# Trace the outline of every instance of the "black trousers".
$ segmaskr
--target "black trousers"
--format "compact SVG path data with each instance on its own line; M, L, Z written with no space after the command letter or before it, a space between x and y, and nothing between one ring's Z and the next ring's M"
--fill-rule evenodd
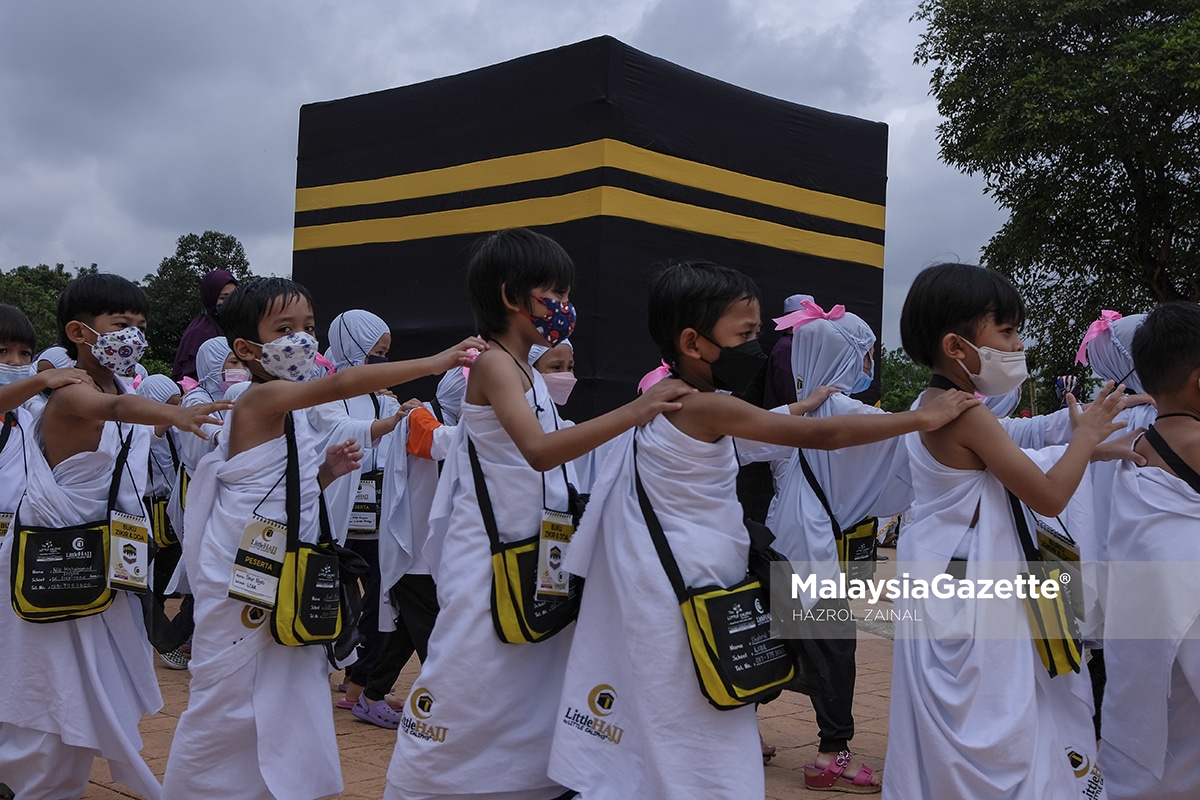
M828 665L831 693L828 697L818 693L810 695L819 729L819 752L838 752L848 749L848 744L854 735L854 723L852 711L856 676L856 652L857 640L853 636L855 630L853 622L839 630L844 638L815 638L813 642L824 657Z
M368 563L368 571L360 578L363 590L362 601L362 610L358 623L358 629L365 637L363 644L358 647L358 660L346 670L348 680L359 685L365 685L369 679L383 642L383 636L379 630L380 571L378 553L378 540L359 539L351 537L346 541L346 547L361 556Z
M402 577L390 590L393 606L399 610L395 631L385 634L372 671L363 691L364 696L371 702L380 701L391 690L404 666L415 652L423 663L427 657L429 640L439 609L433 576L409 574Z

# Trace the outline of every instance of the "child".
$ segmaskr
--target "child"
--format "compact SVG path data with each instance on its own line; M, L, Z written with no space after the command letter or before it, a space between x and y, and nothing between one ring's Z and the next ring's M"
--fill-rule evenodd
M503 540L524 539L540 531L544 509L568 510L568 488L562 465L675 404L672 399L688 390L675 381L665 382L631 403L574 427L562 427L545 381L525 360L532 345L555 345L571 333L575 313L568 300L575 268L564 250L550 238L521 228L492 233L475 243L468 266L468 293L478 330L492 345L472 364L465 399L433 505L430 538L423 550L436 583L441 610L430 639L428 658L406 704L384 796L390 800L460 796L498 800L550 800L564 791L546 775L548 751L571 628L536 643L513 644L500 641L491 618L492 558L471 468L469 445L475 449Z
M965 797L971 800L1093 796L1102 790L1091 723L1091 690L1086 670L1051 677L1035 651L1022 599L1011 595L1009 600L897 601L897 609L916 622L896 628L885 798ZM973 408L942 429L906 438L914 490L914 520L898 543L898 558L915 572L923 565L975 581L998 564L1026 561L1007 490L1035 512L1052 517L1065 508L1099 444L1120 427L1111 420L1123 405L1119 390L1108 384L1084 412L1067 399L1075 430L1069 446L1021 451L986 407ZM1021 383L1027 376L1019 330L1025 306L1012 284L995 271L959 264L943 264L922 270L910 288L901 316L902 343L910 358L932 369L931 388L919 399L922 407L941 398L949 387L998 397ZM1022 509L1028 529L1033 531L1032 517ZM936 625L950 619L949 635Z
M340 793L342 782L328 691L328 668L324 647L284 647L273 641L263 611L228 597L235 556L252 516L279 521L286 519L284 475L288 447L284 421L291 414L299 463L301 540L314 543L319 536L318 495L321 487L357 466L358 450L351 441L330 449L322 464L316 439L301 409L361 395L459 365L468 346L485 347L475 338L430 358L349 368L323 379L309 381L317 351L311 298L305 287L283 278L259 278L240 285L222 306L222 320L231 350L251 371L254 383L240 395L216 450L201 461L189 489L184 550L196 614L190 702L176 730L164 780L163 795L174 800L208 797L307 799Z
M637 798L761 798L765 792L754 705L719 712L706 701L697 683L680 606L651 539L635 489L635 466L687 586L732 586L746 577L750 542L734 487L738 468L733 437L796 447L841 448L941 425L978 401L968 395L950 393L936 405L914 412L818 419L769 412L718 390L743 391L766 360L757 342L761 320L758 288L746 275L706 262L685 262L668 268L652 279L648 307L651 335L674 374L700 391L681 397L679 410L670 410L620 438L602 467L582 529L567 555L565 568L587 580L555 721L549 775L590 800ZM596 736L598 727L578 720L602 717L608 736Z
M1153 309L1132 339L1132 357L1142 384L1158 405L1158 419L1134 447L1149 463L1143 468L1121 463L1112 486L1112 521L1108 544L1111 567L1105 648L1108 679L1104 697L1105 721L1101 751L1109 799L1184 800L1200 796L1200 634L1200 597L1195 590L1193 562L1200 561L1200 479L1195 472L1200 466L1200 308L1192 302L1170 302ZM1163 563L1134 565L1129 562L1179 562L1171 572L1162 572ZM1169 457L1172 450L1182 463Z
M118 590L112 605L99 614L37 625L17 617L8 601L0 604L0 673L6 676L0 694L0 775L22 800L52 800L83 795L95 756L107 758L113 778L152 800L162 796L159 783L140 755L139 720L162 706L140 603L132 594ZM126 394L115 374L124 374L144 349L147 300L141 289L116 275L94 274L77 277L63 289L58 305L59 338L89 380L57 386L25 447L29 482L18 512L21 525L65 528L107 517L110 485L118 478L117 510L140 518L151 425L171 425L196 434L219 404L185 409ZM12 531L0 553L0 573L7 584L17 533ZM55 381L76 373L55 368L30 380ZM129 443L126 467L114 477L114 463L125 442Z

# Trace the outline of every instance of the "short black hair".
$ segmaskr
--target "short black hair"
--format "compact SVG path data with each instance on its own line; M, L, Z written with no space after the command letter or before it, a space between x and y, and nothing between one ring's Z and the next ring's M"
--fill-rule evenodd
M305 286L288 278L273 277L257 277L239 284L224 302L218 319L232 351L236 339L241 338L259 344L258 323L277 301L284 303L303 297L312 305L312 296Z
M468 263L467 291L478 334L486 339L506 331L509 323L509 312L501 299L501 286L506 300L525 308L529 307L531 290L547 285L557 292L569 291L575 280L575 267L565 249L551 238L524 228L512 228L491 233L477 240L472 247Z
M103 273L93 273L77 277L67 284L58 300L57 313L59 343L66 349L68 355L73 359L78 357L78 346L66 336L65 327L69 322L80 321L89 324L101 315L131 313L147 316L149 312L149 301L144 291L134 283L118 275Z
M6 304L0 304L0 343L14 343L27 345L31 350L36 350L36 332L31 322L21 309L15 306Z
M679 336L686 328L692 328L706 336L710 334L718 321L734 302L754 300L760 301L760 292L753 280L737 270L706 261L688 260L669 265L657 272L650 280L648 303L648 324L651 337L659 348L662 358L668 365L676 366L679 358L678 343Z
M1168 394L1181 388L1200 367L1200 304L1186 301L1174 301L1160 304L1150 312L1134 334L1131 348L1135 369L1146 392L1155 397Z
M1003 275L991 269L960 263L942 263L922 269L910 287L901 312L900 331L903 348L914 362L932 368L942 339L948 332L973 340L989 316L998 324L1022 325L1026 315L1026 307L1015 286Z

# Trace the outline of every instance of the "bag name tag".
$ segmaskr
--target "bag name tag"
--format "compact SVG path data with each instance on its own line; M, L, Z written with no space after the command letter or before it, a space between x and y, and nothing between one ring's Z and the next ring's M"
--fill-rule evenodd
M569 595L569 574L562 566L574 530L573 517L568 513L544 509L539 546L538 571L538 580L535 598L541 601L559 601L567 599Z
M243 532L240 545L236 554L228 591L228 597L269 610L274 610L279 582L287 547L286 524L267 519L254 514Z
M7 536L12 524L14 517L14 513L0 513L0 540Z
M150 535L148 526L143 518L114 510L110 514L110 543L108 573L108 585L112 588L141 594L148 590L149 560L148 548Z
M348 527L348 531L378 533L381 508L381 497L382 471L377 470L365 474L359 479L358 489L351 512Z

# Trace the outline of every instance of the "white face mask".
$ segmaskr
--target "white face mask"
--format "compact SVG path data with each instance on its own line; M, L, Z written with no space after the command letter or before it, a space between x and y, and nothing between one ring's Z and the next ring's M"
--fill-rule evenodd
M566 403L577 381L576 377L571 371L558 372L542 373L542 375L552 399L555 404L560 406Z
M94 356L99 364L120 376L128 375L139 361L147 346L146 338L140 328L133 326L102 334L85 325L88 329L97 334L97 342L90 347Z
M17 381L31 376L31 368L27 365L16 365L18 366L0 364L0 386L5 386Z
M259 345L262 349L262 356L258 360L266 372L276 378L296 382L304 382L313 378L313 368L318 350L317 339L309 333L301 331L292 333L271 341Z
M1003 351L988 347L980 348L967 340L962 339L976 351L980 359L980 373L972 374L960 358L956 360L971 379L977 392L990 397L997 397L1006 394L1021 385L1028 376L1025 351Z

